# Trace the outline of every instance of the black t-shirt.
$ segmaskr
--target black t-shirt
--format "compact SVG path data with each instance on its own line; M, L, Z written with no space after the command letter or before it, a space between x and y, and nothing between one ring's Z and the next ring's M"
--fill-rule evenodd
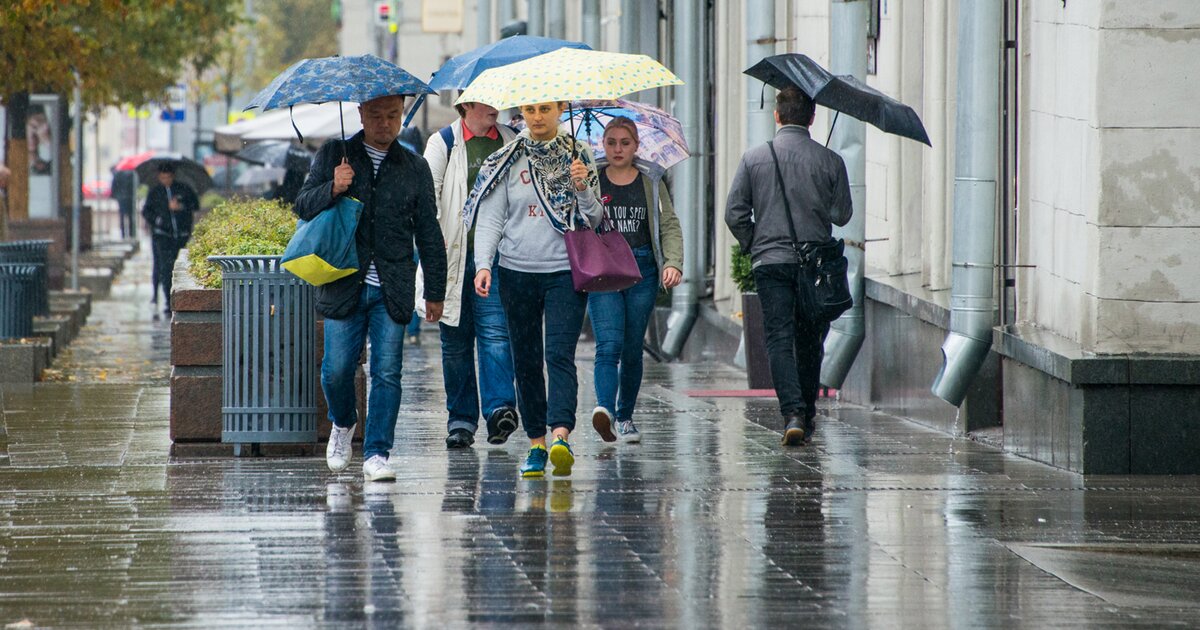
M600 187L602 196L608 199L606 206L608 215L626 239L631 248L636 248L649 245L651 241L648 218L648 205L641 173L628 185L616 185L608 179L606 169L600 171Z

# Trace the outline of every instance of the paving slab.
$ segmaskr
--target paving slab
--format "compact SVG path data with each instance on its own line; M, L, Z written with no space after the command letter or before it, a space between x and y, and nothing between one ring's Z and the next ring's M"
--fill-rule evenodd
M590 345L579 347L579 431L572 437L578 461L570 478L522 479L516 474L526 448L517 436L509 444L446 452L444 404L436 330L425 330L425 344L405 347L404 392L392 458L399 474L395 484L363 483L358 454L348 471L335 474L317 456L171 457L168 430L168 326L148 303L148 264L139 252L114 284L112 298L94 302L95 315L59 359L64 379L0 393L0 621L50 627L448 627L488 626L741 628L1186 627L1197 624L1195 551L1200 547L1200 479L1193 477L1082 477L860 407L823 400L818 436L809 448L782 450L774 399L689 397L687 391L732 389L744 385L744 373L720 364L648 364L637 418L644 437L641 445L607 445L591 432L584 413L593 406Z

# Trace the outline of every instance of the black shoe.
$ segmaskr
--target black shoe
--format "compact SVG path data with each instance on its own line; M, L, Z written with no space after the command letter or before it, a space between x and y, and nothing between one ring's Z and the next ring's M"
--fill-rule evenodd
M486 423L488 434L487 440L489 444L498 445L504 444L512 433L518 428L518 416L516 410L509 406L501 406L493 411L489 416Z
M465 429L460 428L452 430L445 440L447 449L460 449L470 447L474 442L473 434Z
M785 446L799 446L805 441L806 433L804 426L805 421L799 415L791 415L786 417L786 422L783 434L782 444Z
M810 444L815 434L815 416L807 416L804 421L804 444Z

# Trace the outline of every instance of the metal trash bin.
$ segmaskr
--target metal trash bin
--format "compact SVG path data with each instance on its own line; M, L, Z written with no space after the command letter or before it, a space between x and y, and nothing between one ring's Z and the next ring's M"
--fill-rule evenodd
M51 240L23 240L0 243L0 263L25 263L38 265L34 278L32 287L35 310L34 314L42 316L50 314L48 295L48 278L47 274L48 250Z
M235 444L234 455L240 456L244 444L278 443L316 443L318 368L315 357L315 317L313 288L280 266L278 256L212 256L207 259L219 265L222 271L223 390L222 405L222 442Z
M28 337L32 335L35 308L33 287L38 265L22 263L0 263L0 339Z

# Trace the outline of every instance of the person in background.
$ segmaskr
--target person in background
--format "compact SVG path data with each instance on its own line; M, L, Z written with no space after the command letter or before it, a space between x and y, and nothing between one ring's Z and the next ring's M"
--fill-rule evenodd
M466 224L476 221L474 287L479 298L491 296L494 258L500 252L496 270L511 343L521 420L532 445L520 473L525 477L543 477L548 459L554 466L554 475L569 475L575 458L567 440L575 425L578 389L575 355L587 301L586 295L574 289L564 232L598 227L603 215L596 172L590 149L559 129L559 119L565 108L564 102L544 102L520 107L528 127L515 140L486 159L463 212ZM555 439L547 450L547 427ZM543 370L548 374L548 390Z
M132 170L118 170L114 168L112 172L112 181L109 196L118 202L120 231L122 239L136 238L134 214L136 187L136 173Z
M632 287L621 291L588 294L588 311L595 335L594 384L598 404L592 415L593 426L604 441L640 442L640 434L633 420L633 413L643 374L643 340L660 286L669 290L681 283L683 254L682 232L664 182L661 169L634 159L639 143L638 131L634 122L627 117L615 117L606 125L603 137L605 160L599 171L600 190L608 215L631 247L643 279Z
M476 296L473 285L475 273L474 246L475 223L464 224L462 209L485 159L515 138L516 133L507 127L496 123L497 110L480 102L455 105L461 118L430 137L425 149L439 201L439 221L447 241L448 256L446 305L439 325L442 349L442 366L448 416L446 448L466 448L473 444L481 415L485 419L488 443L503 444L518 427L513 365L507 324L496 281L487 297Z
M444 306L445 244L435 215L437 210L429 168L422 157L401 147L397 140L403 115L404 96L394 95L369 100L359 107L364 129L349 139L326 142L316 156L293 210L302 219L310 221L334 206L343 195L364 201L355 237L359 265L356 273L315 288L316 310L325 317L321 382L333 426L326 451L327 467L336 473L347 468L352 456L352 439L357 421L355 372L366 342L369 338L370 386L363 449L363 475L366 481L393 481L396 474L389 460L400 403L404 330L414 309L416 265L413 256L414 243L431 276L424 286L424 301L430 322L438 319Z
M164 311L168 316L171 312L170 299L173 269L180 250L185 247L191 235L195 211L199 211L199 201L194 191L185 184L175 181L176 163L165 161L159 165L157 176L158 183L149 190L142 211L142 216L151 230L154 265L152 273L152 303L157 304L158 292L161 287L164 304Z
M803 243L821 244L830 241L833 224L844 226L850 219L853 211L846 169L841 156L812 139L809 132L816 108L812 100L798 88L788 87L777 94L775 116L779 128L772 142L749 149L743 156L728 193L725 221L742 249L751 255L756 286L762 305L769 363L783 418L783 444L788 447L810 442L815 432L816 403L824 341L830 324L804 308L803 277L798 251ZM789 217L783 194L793 210ZM793 240L789 220L797 237Z

